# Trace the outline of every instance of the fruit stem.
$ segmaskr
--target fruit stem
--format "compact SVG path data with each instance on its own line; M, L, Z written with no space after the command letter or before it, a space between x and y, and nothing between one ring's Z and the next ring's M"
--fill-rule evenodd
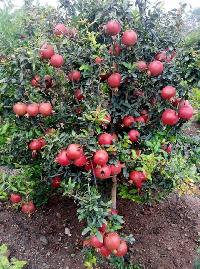
M113 184L112 187L111 196L112 194L112 209L115 209L116 211L117 196L116 198L117 194L117 178L115 175L112 179Z

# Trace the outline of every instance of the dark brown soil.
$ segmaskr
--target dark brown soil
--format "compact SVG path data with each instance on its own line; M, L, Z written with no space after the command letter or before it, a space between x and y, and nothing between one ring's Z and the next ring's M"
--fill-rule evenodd
M118 204L119 211L125 218L124 232L129 235L131 232L137 241L130 248L130 256L133 263L139 264L146 269L192 269L196 254L198 235L200 231L200 200L198 197L186 196L179 198L174 194L167 200L158 205L151 207L145 207L129 201L120 200ZM78 221L76 215L76 206L72 200L65 200L61 201L55 200L50 202L48 206L43 209L39 209L34 216L30 218L5 204L1 205L0 216L0 244L7 243L10 247L11 255L21 259L24 259L29 262L28 269L75 269L83 268L81 251L82 245L81 232L82 226ZM69 228L71 236L65 234L65 228Z

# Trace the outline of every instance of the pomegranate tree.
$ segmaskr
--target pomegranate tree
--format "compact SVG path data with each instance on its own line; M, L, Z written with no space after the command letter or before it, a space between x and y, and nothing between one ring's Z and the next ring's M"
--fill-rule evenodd
M2 118L15 126L12 135L6 142L1 158L18 168L31 167L34 172L34 177L30 173L26 174L27 179L33 178L27 192L22 194L22 199L19 203L22 212L30 214L35 212L36 207L46 201L52 192L58 192L76 199L80 207L78 211L79 216L87 225L84 235L88 236L87 244L104 257L112 255L123 257L127 252L127 241L115 231L121 228L122 220L117 211L117 195L136 201L145 201L175 186L174 182L165 169L176 152L179 129L184 123L192 118L194 111L187 99L190 88L185 80L183 67L184 59L180 45L180 19L174 11L169 12L159 11L153 7L148 8L145 0L137 1L135 8L132 2L123 3L119 1L113 3L106 0L97 5L88 1L86 6L75 3L64 4L61 14L57 11L50 17L44 14L44 20L24 25L24 33L29 41L20 43L2 67L1 80L3 86L0 92ZM11 193L21 193L20 189L13 190L8 188ZM106 199L111 192L111 205ZM43 200L37 197L42 193ZM106 222L106 229L101 229ZM22 189L26 189L25 181Z

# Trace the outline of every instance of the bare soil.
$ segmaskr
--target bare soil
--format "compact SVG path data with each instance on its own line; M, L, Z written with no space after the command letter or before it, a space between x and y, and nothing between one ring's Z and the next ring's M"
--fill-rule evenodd
M191 196L186 196L179 198L174 193L169 199L159 204L150 207L136 204L130 201L120 200L118 204L119 213L123 215L126 221L123 232L127 234L131 234L135 237L136 241L130 248L129 254L132 262L136 264L140 264L142 268L149 269L192 269L196 255L196 251L198 238L198 232L200 232L200 198ZM27 269L79 269L83 268L81 251L82 245L81 230L83 227L78 221L76 214L76 206L72 200L60 200L56 198L50 202L45 208L39 210L30 218L7 204L1 204L0 211L0 244L5 243L10 246L11 256L28 261ZM70 228L71 237L65 233L65 228Z

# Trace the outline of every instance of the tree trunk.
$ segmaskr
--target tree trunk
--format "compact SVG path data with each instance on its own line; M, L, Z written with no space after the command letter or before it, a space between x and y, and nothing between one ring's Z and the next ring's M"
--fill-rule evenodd
M116 198L117 194L117 178L115 175L112 180L113 181L112 190L112 194L111 192L112 198L112 209L115 209L116 211L116 205L117 207L116 203L117 197Z

